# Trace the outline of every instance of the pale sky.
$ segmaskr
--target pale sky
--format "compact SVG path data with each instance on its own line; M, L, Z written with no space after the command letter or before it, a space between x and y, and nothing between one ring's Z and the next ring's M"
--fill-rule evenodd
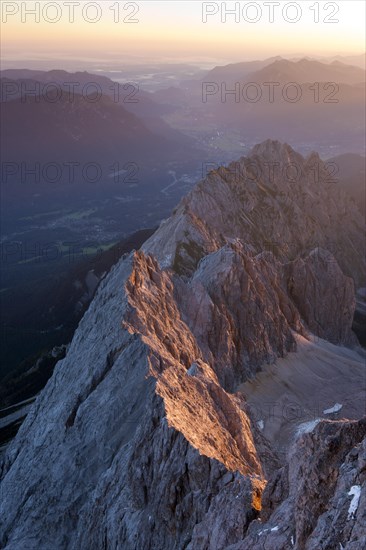
M361 0L339 0L335 2L304 0L293 2L282 0L275 2L203 2L196 0L150 0L131 2L112 2L104 0L98 2L76 1L9 2L1 0L1 18L2 22L1 43L2 58L6 61L25 59L57 59L69 58L111 60L116 59L127 62L178 61L236 61L263 58L275 55L318 55L359 54L365 51L365 2ZM34 9L38 3L39 23L28 10ZM236 9L236 15L228 15L225 22L224 6L228 10ZM267 4L281 4L273 6L272 23L270 8ZM74 22L69 21L74 8ZM94 24L90 19L98 19Z

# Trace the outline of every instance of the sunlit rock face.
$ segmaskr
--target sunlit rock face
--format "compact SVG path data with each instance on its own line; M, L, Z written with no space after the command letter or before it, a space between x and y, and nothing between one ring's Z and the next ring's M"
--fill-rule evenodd
M351 549L364 538L361 513L364 496L362 467L364 423L334 420L321 421L289 446L290 463L279 461L270 439L262 433L264 423L255 421L239 386L246 382L261 385L259 375L291 354L296 359L298 338L310 342L314 336L355 349L338 348L347 361L361 361L351 328L354 308L354 284L362 280L362 262L357 252L362 239L362 227L353 205L330 186L313 185L309 178L311 157L305 160L288 146L269 141L254 148L251 159L240 159L240 166L248 167L254 158L262 167L268 162L295 160L305 169L300 183L290 185L280 179L251 182L231 177L229 169L221 168L199 184L141 250L120 261L102 281L75 334L67 354L36 401L1 463L1 546L9 550L117 548L126 549L183 549L332 548L319 542L328 539ZM345 527L342 538L331 538L340 512ZM353 501L350 519L343 519L346 508L359 493L359 506ZM324 361L321 367L331 376L333 363ZM337 244L336 250L327 251L326 241ZM300 388L288 385L289 397ZM351 239L354 247L344 246Z

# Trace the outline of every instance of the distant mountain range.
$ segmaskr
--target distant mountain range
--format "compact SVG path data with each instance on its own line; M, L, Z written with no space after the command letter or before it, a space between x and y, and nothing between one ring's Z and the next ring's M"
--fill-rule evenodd
M11 157L28 158L51 155L51 159L71 157L70 148L80 156L99 157L102 151L108 158L108 162L132 156L147 162L149 158L199 158L201 143L192 144L192 135L196 130L204 132L216 124L218 130L230 128L243 134L243 139L263 139L270 135L277 135L281 139L299 144L314 140L314 127L316 127L316 141L318 145L334 142L336 136L341 149L356 150L365 129L364 119L365 71L359 67L348 65L338 60L324 62L312 59L289 60L277 56L269 59L217 66L201 80L195 80L152 93L115 82L104 76L84 72L70 73L58 70L38 71L11 69L0 72L2 91L13 82L20 90L21 84L31 89L36 81L43 85L53 83L65 91L58 104L37 103L30 97L18 108L19 97L10 95L4 99L13 99L2 105L4 154L5 160ZM80 96L82 89L94 91L86 86L94 82L104 95L97 103L88 103ZM67 92L71 83L76 83L73 110L67 101ZM212 81L217 89L203 100L203 86ZM239 95L225 94L235 87L235 82L240 84ZM250 100L256 93L250 82L261 88L256 101ZM274 101L270 98L269 82L278 83L273 89ZM288 101L297 93L301 99L294 101ZM186 127L191 137L186 137ZM128 114L137 115L135 119ZM290 83L295 83L297 90Z
M266 60L238 63L221 66L216 67L205 76L203 81L210 81L219 82L221 79L229 84L233 82L278 82L282 83L291 82L296 82L300 84L308 82L333 82L349 84L357 84L365 81L365 70L361 68L349 65L336 60L328 64L312 59L305 58L298 60L289 60L277 56Z
M57 87L53 96L51 87L47 96L24 95L1 103L2 121L1 137L3 161L36 161L43 162L92 161L104 163L112 163L132 161L149 162L152 158L157 162L164 160L169 161L183 154L183 147L187 156L194 155L194 150L185 136L169 127L158 117L149 118L148 123L126 109L123 104L117 103L108 95L104 95L96 101L91 101L86 97L76 93L70 98L70 94L63 90L56 99ZM22 83L28 91L40 81L30 80L12 81L6 78L1 78L1 85L14 85L20 87ZM156 132L151 131L152 126Z
M337 61L327 64L314 60L303 59L295 62L283 59L277 60L250 75L250 80L254 82L277 82L285 84L291 82L295 82L299 84L321 82L334 82L338 84L345 84L349 85L358 84L365 82L365 70L342 63Z
M223 79L228 81L237 80L240 74L240 80L247 77L248 75L261 69L275 62L283 59L280 55L263 60L259 60L235 63L222 66L217 66L206 74L202 81L216 81Z
M325 62L340 61L343 63L360 67L365 70L366 66L366 53L362 53L364 54L352 55L339 55L328 58L320 59L321 61Z
M140 116L159 116L168 110L162 106L155 103L151 94L141 89L135 84L128 81L122 83L116 82L105 76L85 71L72 73L67 71L61 70L40 71L25 69L8 69L0 71L0 78L7 78L11 80L24 81L31 80L39 82L45 85L54 83L64 90L74 89L75 93L80 95L82 91L92 93L98 90L102 91L103 95L111 97L117 103L121 104L128 110Z
M199 82L182 83L179 89L162 90L154 95L156 100L174 107L175 115L165 115L166 120L174 121L177 128L187 127L187 119L191 121L190 128L199 128L202 133L215 135L215 130L223 132L226 137L238 132L243 142L261 141L270 135L276 135L282 140L291 142L302 148L315 143L317 148L336 145L340 152L354 151L361 153L365 126L365 70L336 60L326 62L305 58L298 60L290 60L277 57L261 61L245 62L216 67Z
M131 160L135 157L142 159L144 155L157 155L169 145L164 139L151 133L138 118L119 105L114 103L109 97L102 97L97 103L88 102L84 97L75 94L71 103L67 92L63 92L57 101L51 102L44 98L28 97L24 100L20 98L2 103L2 130L1 139L3 146L3 158L8 161L12 160L45 162L50 161L58 162L77 161L81 162L92 161L107 163Z

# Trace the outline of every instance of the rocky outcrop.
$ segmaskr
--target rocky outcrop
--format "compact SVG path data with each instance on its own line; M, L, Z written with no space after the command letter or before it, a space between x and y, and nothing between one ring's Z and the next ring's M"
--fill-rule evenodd
M163 267L171 267L180 274L191 275L201 258L225 245L229 239L239 238L244 242L251 245L257 253L267 249L281 260L291 260L318 247L328 250L335 256L343 272L355 280L357 289L365 279L365 262L362 252L365 247L364 220L353 200L347 198L334 180L327 167L316 153L303 157L286 144L271 139L254 147L250 155L217 170L212 170L181 202L173 214L143 246L143 250L153 254Z
M288 290L302 317L312 333L319 337L335 343L355 344L357 339L351 330L355 309L355 300L354 285L352 279L344 276L332 253L316 247L306 258L298 258L289 264L286 270Z
M297 348L292 331L305 331L298 312L288 295L282 281L283 266L269 252L257 255L237 240L226 245L218 251L208 255L200 262L196 271L187 284L180 282L177 286L178 299L184 316L203 352L205 360L212 365L222 385L232 392L239 383L252 376L264 362L273 362L277 357Z
M364 548L366 540L365 513L366 485L366 419L351 422L321 421L312 431L301 436L290 453L288 464L279 470L266 487L263 500L262 520L254 521L251 525L247 536L240 543L230 546L227 550L263 548L270 550L284 549L309 550L329 550L339 548L354 550Z
M320 336L337 343L352 343L353 282L344 276L332 254L319 249L294 259L290 257L301 244L292 242L290 250L263 251L261 238L254 239L253 217L270 219L256 203L250 218L242 212L242 224L236 214L249 203L231 203L230 217L216 207L228 207L235 185L219 177L211 190L202 183L142 250L122 259L102 281L91 304L80 323L65 358L59 361L51 379L36 401L1 463L1 486L0 545L8 550L88 549L92 548L221 550L228 547L258 549L281 533L280 546L295 537L299 550L315 538L331 536L325 515L323 524L318 521L334 494L342 460L361 440L364 423L321 423L314 432L300 439L288 465L279 470L279 459L251 416L239 385L256 377L260 370L297 350L297 338L310 341L315 326L319 328ZM254 151L262 163L271 158L272 148L265 144ZM291 149L274 144L273 155L296 155ZM178 237L181 230L196 240L187 248ZM344 541L360 540L360 531L345 535ZM258 544L260 517L268 523ZM295 479L303 476L304 490L297 492ZM357 279L359 266L356 261L350 266ZM319 494L323 478L327 488L324 494ZM250 190L251 200L258 195L258 189ZM262 506L262 495L268 479L269 483ZM307 500L316 500L307 513ZM324 222L321 228L326 235L328 224ZM364 480L354 477L353 486Z

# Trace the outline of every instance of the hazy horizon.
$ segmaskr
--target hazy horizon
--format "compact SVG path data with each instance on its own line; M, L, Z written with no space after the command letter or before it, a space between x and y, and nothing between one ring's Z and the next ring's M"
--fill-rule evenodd
M187 58L185 57L173 59L165 58L156 58L148 59L141 57L128 57L121 59L115 60L111 57L107 59L103 58L82 57L78 58L72 57L54 57L24 58L20 59L12 58L2 58L1 63L1 70L5 70L14 68L19 69L44 70L60 69L71 70L83 70L100 65L100 70L113 70L113 68L129 67L160 66L188 65L198 69L209 70L215 66L235 63L256 61L269 59L273 57L280 57L290 60L299 60L303 58L308 58L319 61L326 60L337 57L357 57L366 56L366 53L360 51L351 53L334 51L326 55L310 55L305 52L295 53L273 53L273 55L269 55L235 58L218 58L214 59L206 58Z
M25 63L32 69L38 63L51 68L67 63L93 63L98 62L129 65L157 63L161 64L180 63L213 65L268 58L277 55L288 57L310 56L319 57L362 55L365 50L364 32L365 4L356 0L335 3L287 2L282 1L270 9L266 2L226 2L226 14L220 2L150 1L119 3L118 14L114 2L93 3L82 1L75 6L73 15L64 2L45 4L50 6L45 12L42 5L34 12L34 2L23 2L17 6L15 2L2 2L2 27L1 44L3 69ZM235 13L229 13L235 8Z

